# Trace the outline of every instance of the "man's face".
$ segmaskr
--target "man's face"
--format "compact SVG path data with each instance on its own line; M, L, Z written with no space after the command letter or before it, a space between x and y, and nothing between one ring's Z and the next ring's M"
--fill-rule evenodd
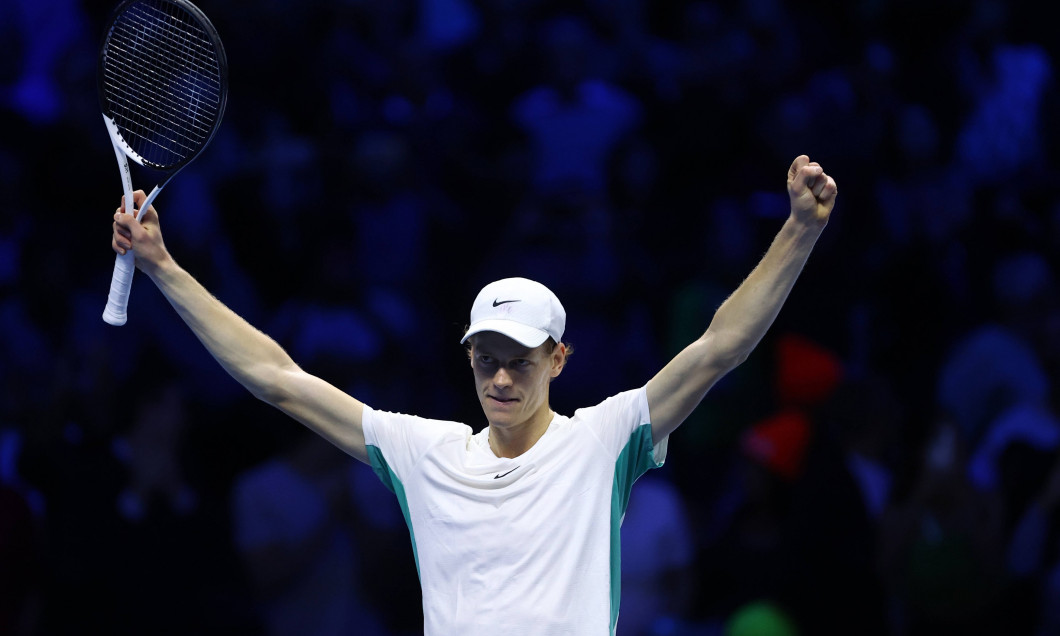
M471 364L475 378L480 402L487 419L492 426L513 427L525 424L535 417L542 418L548 417L548 393L550 380L559 375L564 363L564 345L553 346L548 341L540 346L530 349L505 336L495 332L483 332L471 337Z

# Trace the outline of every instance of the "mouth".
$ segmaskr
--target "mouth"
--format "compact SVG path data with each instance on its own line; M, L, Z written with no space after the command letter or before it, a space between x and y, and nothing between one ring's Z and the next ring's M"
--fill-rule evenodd
M514 398L505 398L499 397L492 395L487 394L487 399L491 402L495 404L504 405L512 404L518 402L518 399Z

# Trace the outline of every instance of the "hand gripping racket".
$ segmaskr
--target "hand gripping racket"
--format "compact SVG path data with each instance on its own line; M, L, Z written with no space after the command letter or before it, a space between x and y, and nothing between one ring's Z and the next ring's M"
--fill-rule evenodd
M217 32L203 12L186 0L125 0L115 10L107 26L99 57L98 88L103 117L118 161L125 195L125 213L133 214L133 190L129 159L142 166L164 174L139 208L145 210L174 175L197 156L208 144L220 125L228 93L227 60ZM117 256L103 320L112 325L123 325L127 320L126 310L135 268L133 252Z

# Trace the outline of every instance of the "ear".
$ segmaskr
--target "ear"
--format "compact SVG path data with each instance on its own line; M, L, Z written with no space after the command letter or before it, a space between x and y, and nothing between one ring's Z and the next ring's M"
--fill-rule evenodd
M565 366L567 355L567 346L560 341L553 349L551 356L551 365L550 376L554 378L559 376Z

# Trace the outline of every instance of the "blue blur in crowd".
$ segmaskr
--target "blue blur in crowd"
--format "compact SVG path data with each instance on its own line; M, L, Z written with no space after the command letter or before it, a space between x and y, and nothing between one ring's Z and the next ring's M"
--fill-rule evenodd
M539 279L563 299L576 355L551 391L553 407L564 414L643 383L708 325L714 310L753 267L787 214L783 175L793 157L807 153L843 185L835 213L781 315L750 359L716 386L671 441L667 465L635 485L623 527L621 636L1060 634L1060 138L1057 39L1039 5L1023 0L849 2L580 0L360 0L238 3L197 0L220 31L230 63L231 93L223 125L210 146L167 187L156 202L173 256L220 299L284 346L300 365L374 406L484 426L460 340L473 296L484 283L511 275ZM400 507L369 470L246 394L206 353L145 276L136 276L127 325L114 329L100 320L114 258L106 243L122 190L96 97L96 57L111 1L5 0L0 4L0 303L0 634L267 634L403 636L422 633L421 592ZM136 188L150 189L154 175L134 173Z

